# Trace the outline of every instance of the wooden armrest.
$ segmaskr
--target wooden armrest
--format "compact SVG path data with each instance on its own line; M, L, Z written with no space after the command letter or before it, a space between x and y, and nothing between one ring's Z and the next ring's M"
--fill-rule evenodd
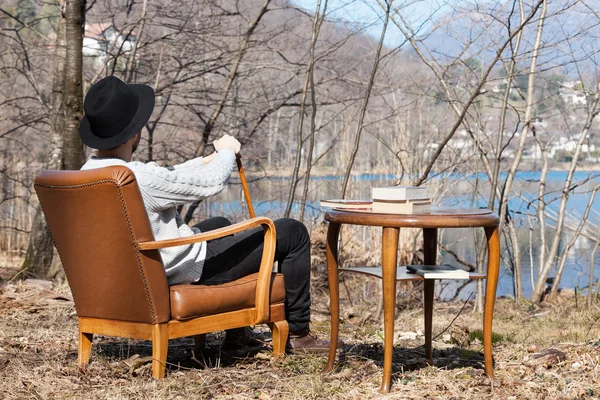
M262 226L264 230L264 246L257 283L255 300L256 316L255 324L263 323L268 321L270 313L270 292L271 276L274 259L276 243L276 234L275 227L271 219L264 217L257 217L225 227L187 237L156 241L141 242L137 243L138 249L142 251L154 250L164 248L190 244L215 239L258 227Z
M272 223L272 221L265 217L257 217L255 218L244 221L225 227L201 233L191 236L157 241L139 242L137 244L138 249L144 251L191 244L223 237L261 226L264 223Z

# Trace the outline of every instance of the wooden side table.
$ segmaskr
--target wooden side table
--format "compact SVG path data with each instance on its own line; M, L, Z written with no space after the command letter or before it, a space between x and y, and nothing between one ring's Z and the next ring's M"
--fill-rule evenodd
M482 209L434 208L429 212L421 214L389 214L375 213L368 209L358 210L349 210L335 209L326 213L325 220L329 222L327 237L327 259L330 296L331 326L331 341L328 362L324 372L332 371L335 360L339 330L338 238L341 224L345 224L382 227L382 268L344 269L343 270L370 274L383 278L384 334L384 368L380 393L388 393L390 389L392 362L396 291L396 280L423 280L420 276L406 273L405 267L397 267L397 255L399 228L423 228L424 246L424 264L435 265L437 257L437 244L438 228L484 228L488 243L488 262L486 274L470 274L471 279L486 279L485 305L483 319L483 332L485 371L489 377L493 377L492 342L492 328L493 314L500 263L500 242L498 232L499 218L492 210ZM435 280L424 280L425 347L427 360L432 361L432 317Z

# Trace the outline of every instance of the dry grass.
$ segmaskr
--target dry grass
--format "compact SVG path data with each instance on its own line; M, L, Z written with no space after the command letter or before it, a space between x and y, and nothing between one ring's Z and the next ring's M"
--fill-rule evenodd
M494 348L496 377L492 382L484 376L482 369L481 316L472 313L470 303L446 332L435 341L434 366L427 366L423 357L422 336L423 315L418 299L413 296L400 300L397 314L392 393L385 397L378 393L382 371L382 325L375 315L376 296L364 296L377 290L376 280L355 276L346 278L346 298L342 299L342 337L347 341L335 374L320 374L327 357L319 355L289 355L282 361L273 361L267 350L241 358L222 353L220 347L221 334L210 335L206 353L192 358L192 340L180 340L171 342L167 379L156 381L150 378L150 365L135 359L152 354L149 342L124 340L101 337L95 338L91 363L85 371L77 369L76 313L67 287L56 287L48 283L15 282L4 286L0 295L0 394L7 399L36 398L86 398L93 399L148 398L349 399L391 398L414 399L432 398L447 399L532 399L591 398L600 396L600 310L584 311L576 308L574 297L563 295L557 303L540 308L514 304L510 299L500 299L497 304L494 328L496 342ZM323 275L314 278L313 329L326 336L329 327ZM464 305L459 303L436 303L434 314L434 336L444 330ZM530 366L527 360L531 353L551 346L565 353L566 360L546 366ZM12 274L4 268L4 278Z

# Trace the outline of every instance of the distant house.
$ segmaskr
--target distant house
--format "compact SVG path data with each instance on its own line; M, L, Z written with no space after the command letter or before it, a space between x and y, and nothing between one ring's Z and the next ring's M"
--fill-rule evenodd
M501 83L492 87L491 91L496 94L500 93L504 93L506 88L508 84L508 80L507 78L503 78ZM518 92L518 87L516 87L513 81L509 90L509 95L512 96L516 96Z
M562 91L561 96L564 102L571 105L585 105L586 103L586 97L584 93L575 91Z
M431 143L431 142L426 144L426 147L424 151L424 159L428 160L429 159L430 159L439 148L439 144L437 143Z
M475 150L473 145L473 141L465 128L460 130L456 131L455 135L448 141L447 146L448 148L454 150L455 154L459 155L463 157L469 157L473 155ZM484 133L478 132L476 134L482 134Z
M569 152L574 152L577 146L577 141L573 140L570 140L565 144L564 149ZM587 145L589 144L583 143L581 147L581 152L586 153L591 152L595 152L597 147L593 144Z
M526 160L531 159L529 160L541 159L542 155L541 150L537 144L532 144L527 147L524 147L522 154L522 159Z
M577 144L581 136L581 132L576 134L570 135L570 137L560 137L553 143L549 147L548 155L553 158L564 156L566 154L571 154L576 150ZM587 143L583 142L581 148L580 160L585 160L593 162L599 162L596 156L597 150L597 146L592 143ZM585 138L589 140L589 136Z
M83 43L83 56L96 57L103 63L109 52L113 53L117 53L120 48L121 53L127 53L131 51L135 42L135 37L132 35L128 36L122 35L111 23L88 23L85 27L85 33Z
M573 105L585 105L587 102L585 91L584 93L583 88L581 81L567 81L562 84L560 91L560 95L563 100L566 104Z

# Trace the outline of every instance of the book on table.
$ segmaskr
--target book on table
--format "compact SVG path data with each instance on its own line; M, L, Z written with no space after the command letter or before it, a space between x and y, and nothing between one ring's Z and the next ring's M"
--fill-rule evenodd
M416 187L414 186L390 186L386 187L376 187L372 188L372 200L391 201L419 200L428 199L428 192L427 187L423 186Z
M372 201L366 200L360 200L338 199L331 199L327 200L320 200L320 208L329 208L352 209L367 209L371 208Z
M414 274L420 275L425 279L469 279L469 272L458 268L453 267L449 265L408 265L407 268L407 272Z
M372 211L377 212L385 213L408 214L412 214L429 212L431 208L431 202L428 198L423 200L413 201L395 201L377 200L373 200L372 207Z

